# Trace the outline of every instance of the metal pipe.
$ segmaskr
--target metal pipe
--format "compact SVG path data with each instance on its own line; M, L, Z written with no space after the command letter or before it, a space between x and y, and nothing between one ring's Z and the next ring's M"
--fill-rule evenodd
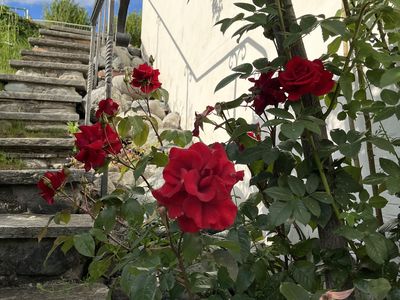
M106 98L111 98L112 92L112 64L113 54L114 32L114 0L109 0L108 13L107 39L106 46L105 70ZM107 194L108 184L108 169L106 168L102 175L101 182L101 195L102 197Z
M102 21L103 17L103 10L101 10L99 17L99 22L97 22L97 26L98 30L97 29L96 44L96 50L95 61L94 74L93 87L95 87L97 86L98 76L97 77L99 66L99 62L101 43L101 35L100 35L103 29L103 25Z
M93 87L94 64L93 59L94 61L95 49L95 38L96 26L92 24L91 31L91 37L90 50L88 71L87 86L87 95L85 109L85 125L88 125L90 122L91 100L91 95Z

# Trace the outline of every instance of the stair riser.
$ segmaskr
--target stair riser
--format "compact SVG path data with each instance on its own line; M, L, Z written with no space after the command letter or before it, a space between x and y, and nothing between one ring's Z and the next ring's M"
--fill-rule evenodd
M5 91L15 92L38 93L54 94L61 95L72 95L79 96L74 87L68 87L53 85L48 85L37 83L33 83L17 82L13 81L3 86Z
M64 255L60 248L57 248L44 265L46 257L53 245L55 238L45 238L39 244L36 238L31 239L0 239L0 279L0 286L10 286L35 282L44 282L57 279L64 278L64 280L79 280L82 273L83 264L84 259L73 249Z
M81 61L77 60L73 60L66 58L56 58L41 56L37 56L23 55L21 59L23 60L32 61L50 62L63 63L68 63L79 64L86 65Z
M67 103L39 101L20 100L0 99L0 111L7 112L19 112L42 113L61 113L59 112L75 114L76 112L76 103Z
M85 69L85 71L79 70L68 70L54 69L44 68L32 66L27 67L23 66L12 66L14 65L10 66L15 69L20 70L17 74L18 75L31 75L43 77L56 78L60 78L61 76L65 76L69 75L74 74L74 78L75 77L79 76L80 79L85 80L87 72Z
M43 34L42 32L41 36L42 36L49 39L54 40L66 42L71 42L80 44L85 45L90 45L90 40L79 39L75 38L67 37L61 37L48 34Z

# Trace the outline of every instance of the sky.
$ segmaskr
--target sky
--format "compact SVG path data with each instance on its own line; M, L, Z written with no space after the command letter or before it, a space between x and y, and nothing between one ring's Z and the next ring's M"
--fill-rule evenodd
M9 6L28 9L30 16L34 19L43 19L43 11L44 7L48 6L53 0L0 0L0 4L4 4ZM74 1L87 9L90 17L92 11L95 0L76 0ZM141 11L142 7L142 0L130 0L129 12L134 11ZM117 9L116 12L117 15Z

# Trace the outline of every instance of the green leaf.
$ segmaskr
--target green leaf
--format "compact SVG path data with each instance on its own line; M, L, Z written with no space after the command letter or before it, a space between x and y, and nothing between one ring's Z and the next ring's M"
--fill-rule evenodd
M238 268L237 263L235 259L229 251L221 249L218 249L212 253L214 259L217 264L226 268L229 274L230 277L234 282L237 278L238 272Z
M68 224L71 218L71 215L69 211L62 211L57 213L56 213L53 220L57 224L61 224L61 222L65 224Z
M270 222L276 226L283 224L288 219L291 217L293 211L293 207L291 203L287 202L286 202L277 201L273 202L269 209Z
M269 61L268 59L263 57L264 58L255 59L257 60L253 61L253 65L256 69L260 70L265 68L269 65Z
M400 176L389 176L386 181L386 186L389 193L392 194L399 193L400 191Z
M248 289L253 282L255 278L254 272L251 269L248 265L242 265L239 270L237 277L236 284L236 289L238 293L244 292Z
M391 285L387 279L385 278L380 278L376 279L373 279L369 280L368 284L368 288L369 292L373 298L375 300L381 300L386 299L387 294L388 294L391 289Z
M288 179L288 184L290 189L295 195L300 196L300 197L305 195L305 190L306 192L305 186L302 180L294 176L289 176Z
M121 213L124 218L131 226L140 225L143 223L144 219L144 209L140 204L135 198L128 198L123 204L121 207Z
M339 36L340 37L335 38L332 42L328 44L327 50L328 54L333 54L337 53L341 44L342 40L343 39Z
M103 229L106 232L110 232L112 229L116 221L116 207L114 206L106 206L99 214L96 219L94 225L97 228Z
M369 139L369 141L377 147L381 149L389 152L393 154L395 154L395 149L392 143L386 139L381 137L374 136Z
M152 152L152 156L151 163L157 166L158 167L165 167L168 163L169 160L168 155L162 152L157 152L157 150L156 150Z
M123 118L118 124L118 133L121 138L126 138L128 135L132 127L131 123L129 118Z
M216 87L214 91L214 93L221 89L230 83L238 78L241 74L242 73L235 73L226 77L219 82Z
M282 187L274 186L276 187L271 187L266 189L265 192L267 195L276 200L282 200L287 201L293 199L293 196L289 189Z
M281 130L284 135L289 138L293 140L297 140L298 137L303 133L304 129L304 125L297 122L292 122L294 123L286 123L281 125Z
M385 120L393 116L396 112L395 107L382 107L382 108L375 112L375 114L373 120L375 123L380 121Z
M268 19L266 15L261 13L256 13L250 16L245 18L245 20L246 20L253 23L260 25L268 25Z
M92 236L88 233L82 233L84 234L79 234L74 236L73 239L74 245L76 249L81 255L89 257L93 257L95 253L95 242Z
M385 70L380 80L380 87L384 87L389 85L398 83L400 80L400 67L396 67L391 69Z
M400 176L400 167L393 161L388 159L382 158L379 159L379 160L381 168L388 174L392 176Z
M257 8L253 5L246 3L234 3L234 5L247 11L254 12L256 9Z
M288 300L309 300L311 295L301 286L297 284L290 282L282 282L280 286L280 291L283 296Z
M321 213L321 209L319 204L318 201L317 201L310 197L307 197L303 199L304 204L307 208L314 216L319 217Z
M349 103L352 99L352 83L354 80L354 75L350 73L345 73L340 76L339 81L340 87L342 91L344 96Z
M382 101L389 105L395 105L399 102L400 96L398 92L391 90L387 89L383 89L380 94Z
M201 253L203 248L202 241L199 235L185 233L183 237L183 242L182 246L183 252L183 256L185 260L185 262L189 263L191 262L198 257Z
M325 192L315 192L311 194L311 197L317 200L322 203L328 204L332 204L333 203L333 199L332 196L331 196Z
M252 64L248 63L244 63L244 64L239 65L233 68L232 71L237 72L243 73L249 75L250 75L253 70L253 68Z
M134 143L138 146L142 146L146 143L148 136L149 132L149 128L148 124L143 121L142 117L138 116L132 116L134 117L129 117L130 122L132 126L133 132L133 139Z
M387 175L383 173L378 173L370 175L365 178L364 177L363 183L369 185L374 185L383 183L387 177Z
M93 280L97 280L107 272L111 264L111 259L105 259L101 260L93 260L89 266L88 270L91 278L89 279Z
M307 178L306 185L306 190L308 194L311 194L316 191L319 185L320 181L320 179L318 175L314 173L313 173Z
M143 173L144 172L149 161L149 156L143 156L136 165L136 167L134 171L134 177L136 181Z
M383 264L388 257L388 251L385 239L385 237L378 233L374 232L369 235L365 236L364 239L367 254L372 260L378 264Z
M102 242L107 242L108 240L108 239L105 233L104 234L104 230L97 228L91 228L89 232L94 238Z
M382 76L385 71L381 69L371 69L373 70L368 70L366 73L366 75L368 79L374 86L381 87L381 80Z
M311 216L311 214L310 214L302 201L295 201L296 204L293 211L293 217L301 223L305 225L307 225L310 220Z
M374 196L369 199L369 204L374 207L377 208L381 208L385 207L388 202L384 197L377 195L378 196Z
M294 262L290 269L293 275L293 279L299 284L303 287L308 290L313 290L315 286L316 282L315 269L315 265L310 262L302 260L303 261L298 261Z
M141 272L135 268L129 267L131 268L124 268L121 279L121 286L125 293L129 295L129 299L154 300L156 296L157 288L155 288L157 285L157 279L156 275L152 273L147 271Z
M240 247L240 251L241 255L243 261L246 261L247 257L250 255L251 241L249 234L246 229L242 226L238 228L238 239Z
M294 119L294 117L291 113L284 109L278 108L272 108L267 110L267 112L271 114L280 118L287 119Z
M360 152L361 146L361 142L357 142L355 143L347 143L339 145L339 149L340 153L347 157L352 157L356 156Z

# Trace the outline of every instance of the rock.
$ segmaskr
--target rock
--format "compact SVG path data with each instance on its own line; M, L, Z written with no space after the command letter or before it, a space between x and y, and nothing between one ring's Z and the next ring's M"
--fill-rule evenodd
M164 118L166 114L161 102L157 100L150 100L149 102L150 112L154 115L158 116L161 120L164 119Z
M135 112L139 111L143 111L143 109L147 112L148 110L146 102L146 100L140 99L136 100L134 100L131 105L131 110L135 111Z
M135 57L131 60L130 65L131 67L136 68L140 65L145 63L145 61L139 57Z
M112 65L113 69L123 69L130 66L132 57L127 48L117 46L113 48L113 58ZM99 63L105 63L106 52L106 48L104 45L101 49L100 54Z
M68 95L79 96L79 93L76 92L74 88L66 87L59 87L43 86L34 84L24 83L14 82L10 82L12 83L7 83L4 87L5 91L12 92L38 93L49 94Z
M119 90L121 94L123 94L127 95L133 99L141 99L145 96L141 93L140 89L131 87L130 84L125 82L125 75L119 75L114 77L113 78L112 83L113 87Z
M103 86L92 91L91 96L91 110L94 114L98 107L98 103L105 98L106 87L104 86ZM120 112L124 112L127 111L130 107L131 102L127 103L125 98L124 98L119 90L115 88L113 88L111 97L114 101L118 103L120 107ZM86 95L83 100L85 103L87 100L87 95Z
M58 78L62 79L66 79L83 80L83 81L85 80L82 73L81 72L73 71L68 71L66 72L65 72Z
M112 181L113 181L112 179L116 177L114 176L119 176L119 173L109 172L109 179L107 185L107 190L108 194L113 192L116 188ZM93 191L95 194L100 195L101 189L101 176L100 176L96 178L93 183Z
M166 116L163 120L163 127L165 128L178 129L180 128L180 124L181 118L179 114L175 112L173 112L166 115Z
M131 47L133 46L128 46L128 48L127 48L129 53L133 56L136 57L140 57L142 56L141 51L139 48Z

